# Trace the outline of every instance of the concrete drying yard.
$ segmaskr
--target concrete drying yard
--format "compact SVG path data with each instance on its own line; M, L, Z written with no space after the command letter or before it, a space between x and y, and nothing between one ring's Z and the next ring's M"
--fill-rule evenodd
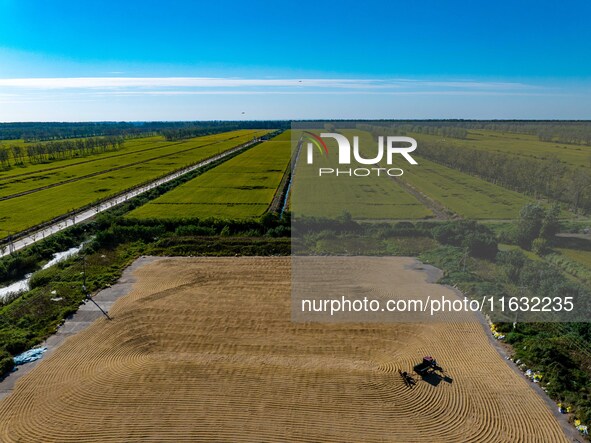
M480 322L427 324L303 324L290 322L290 258L252 258L167 258L154 260L133 271L136 280L129 294L119 299L110 310L114 320L99 319L84 330L72 336L17 382L15 390L0 402L0 442L86 442L285 441L502 442L568 441L552 412L524 378L509 367L490 342ZM426 354L433 354L446 370L447 379L430 383L417 378L416 387L407 387L397 371L410 369ZM413 259L391 258L392 278L403 284L422 285L430 291L424 272L408 269Z

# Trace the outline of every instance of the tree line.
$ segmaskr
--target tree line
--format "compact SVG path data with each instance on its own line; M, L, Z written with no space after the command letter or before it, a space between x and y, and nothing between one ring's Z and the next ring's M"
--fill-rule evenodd
M280 129L289 129L291 123L284 121L257 121L235 122L230 121L228 122L198 122L194 123L188 122L179 122L173 127L160 130L160 134L168 141L173 141L202 136L224 132L245 129L269 129L273 128Z
M6 147L0 147L0 165L5 169L9 169L12 165L24 165L26 160L32 164L43 163L70 158L86 156L105 152L118 150L124 145L125 139L120 136L109 136L105 137L96 137L72 140L63 140L44 143L36 143L23 146L17 145L13 145Z
M457 123L468 129L481 129L495 131L527 134L536 136L542 141L572 144L591 145L591 121L470 121Z
M446 137L463 139L467 138L468 130L482 130L523 134L537 136L540 141L584 145L591 145L591 121L529 121L495 120L490 121L472 120L402 120L398 121L383 121L364 124L362 129L371 131L379 135L392 135L391 130L396 130L400 136L400 132L409 132L443 136Z
M114 135L128 137L160 133L164 131L188 128L208 128L212 130L221 127L225 130L240 129L260 129L273 128L288 129L291 123L287 121L202 121L156 122L44 122L0 123L0 140L23 139L28 142ZM366 124L376 128L383 127L400 131L438 135L454 138L466 138L468 130L485 130L527 134L536 136L543 141L552 141L560 143L591 145L591 121L530 121L508 120L385 120ZM332 122L337 126L342 122L350 126L350 122L336 120Z
M436 124L399 123L393 123L386 126L369 124L356 124L357 129L370 132L377 136L398 135L405 135L408 133L416 133L440 136L449 138L466 139L468 135L468 131L464 128L448 125L442 125L443 121Z
M439 143L425 143L421 144L421 155L426 158L435 162L469 174L476 175L495 184L538 198L543 197L567 203L573 211L589 212L591 208L591 171L581 167L570 167L561 162L557 156L552 156L545 159L534 158L466 148L459 148Z
M121 136L127 138L160 134L164 131L191 128L208 129L213 132L226 131L237 129L265 129L269 128L288 129L291 123L287 121L190 121L170 122L154 121L152 122L45 122L0 123L0 140L11 140L22 139L26 142L32 142L103 136Z
M32 142L91 137L108 136L115 136L132 137L151 133L155 133L156 130L149 125L141 123L109 122L81 122L77 123L55 122L26 122L21 123L0 123L0 140L9 140L22 139L26 142Z
M170 129L166 129L161 131L161 135L168 141L174 141L197 137L208 135L214 133L221 132L223 131L216 131L212 132L209 128L191 127L185 127L187 128Z

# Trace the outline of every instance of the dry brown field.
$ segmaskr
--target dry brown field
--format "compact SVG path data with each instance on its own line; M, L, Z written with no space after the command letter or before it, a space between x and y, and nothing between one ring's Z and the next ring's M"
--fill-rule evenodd
M136 283L112 308L113 321L101 319L68 340L17 383L15 391L0 403L0 442L230 442L234 441L361 442L568 442L551 411L523 377L516 373L496 351L479 322L418 324L311 324L290 322L290 258L160 258L135 271ZM412 389L405 385L397 370L410 370L425 354L433 354L446 370L446 380L418 380ZM425 292L433 288L423 272L407 269L412 259L392 258L392 277L401 285L423 285Z

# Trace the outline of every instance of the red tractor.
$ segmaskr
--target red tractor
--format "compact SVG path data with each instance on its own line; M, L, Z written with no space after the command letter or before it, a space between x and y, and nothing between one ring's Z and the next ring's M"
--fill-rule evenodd
M438 371L442 373L444 372L443 368L437 364L437 361L431 356L424 356L422 362L414 366L414 371L418 374L422 376L426 375L430 373Z

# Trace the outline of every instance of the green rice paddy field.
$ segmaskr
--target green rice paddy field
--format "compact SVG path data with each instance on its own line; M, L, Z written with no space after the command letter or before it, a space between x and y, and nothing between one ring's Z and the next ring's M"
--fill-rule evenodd
M518 219L520 209L527 203L533 201L526 196L478 178L438 164L417 156L418 165L405 168L405 173L400 179L457 214L465 218L480 219Z
M297 215L336 217L346 211L359 220L410 220L440 217L442 207L451 215L482 220L516 219L523 205L534 200L521 194L423 158L417 149L415 157L420 164L412 167L400 157L392 167L402 167L405 175L394 179L387 176L354 177L318 176L318 167L336 168L336 144L329 144L332 156L315 155L314 165L306 165L302 155L298 163L289 198L290 210ZM11 168L0 172L0 238L121 192L217 154L268 132L264 130L242 130L167 143L162 137L150 137L128 140L122 149L91 156ZM128 216L139 218L250 218L260 216L266 212L289 164L293 143L289 131L241 154L142 207L135 210ZM565 162L580 165L588 163L588 148L540 141L534 136L487 131L469 131L468 140L449 139L445 141L460 149L464 147L539 158L557 155ZM370 157L376 148L370 133L354 131L361 139L362 150ZM442 137L419 134L409 134L420 140L443 142Z
M291 154L290 134L286 132L247 151L227 161L145 205L131 212L128 216L132 218L222 218L243 219L261 216L265 213L271 202L285 172L289 165Z
M357 167L353 165L339 165L337 161L337 143L331 139L325 139L330 155L317 154L314 147L313 165L307 164L307 142L302 146L292 184L292 191L290 197L290 209L295 216L334 218L346 212L356 220L419 219L433 217L432 211L404 189L393 179L385 174L377 175L373 174L366 177L358 177L346 175L324 174L320 177L320 168L346 170ZM360 147L368 147L374 144L369 133L357 131L341 131L350 138L354 135L360 136ZM293 143L295 147L302 133L294 132Z
M211 157L269 132L265 130L242 130L196 138L173 143L165 142L159 137L154 137L149 140L141 140L122 150L80 160L68 160L41 165L35 165L22 169L14 168L4 173L0 178L2 196L10 197L16 192L33 191L29 194L17 196L0 201L0 238L52 219L70 211L117 194L129 188L149 182L161 176ZM29 173L34 166L38 167L36 173L22 176L17 173ZM56 186L43 189L47 184ZM29 180L33 175L38 180Z
M357 219L416 219L432 217L433 213L427 206L432 199L453 213L466 218L481 219L514 219L518 217L521 207L532 200L526 196L478 178L432 162L413 154L419 165L409 165L401 156L392 167L400 167L405 171L401 177L393 179L387 176L377 177L337 177L333 175L318 177L318 167L337 168L335 156L324 157L320 155L314 156L314 165L304 165L303 155L300 159L290 203L292 211L297 214L332 217L340 214L344 209ZM367 132L354 131L347 135L359 135L361 148L368 158L375 156L375 143ZM422 203L401 184L406 184L428 198ZM333 152L337 145L329 143L329 152ZM385 161L379 165L386 168Z

